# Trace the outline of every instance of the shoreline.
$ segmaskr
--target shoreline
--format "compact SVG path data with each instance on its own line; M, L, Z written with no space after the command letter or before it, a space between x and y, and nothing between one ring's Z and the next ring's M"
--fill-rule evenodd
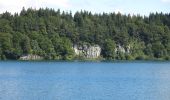
M111 63L118 63L121 62L119 63L130 62L170 62L170 60L0 60L0 62L103 62L108 63L106 62Z

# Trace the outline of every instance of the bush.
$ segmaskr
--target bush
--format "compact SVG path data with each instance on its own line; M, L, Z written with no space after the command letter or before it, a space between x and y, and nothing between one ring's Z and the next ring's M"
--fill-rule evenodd
M126 55L125 58L126 56L126 60L134 60L134 58L130 55Z
M139 56L138 56L134 59L137 60L145 60L145 56L143 55Z
M167 56L163 59L166 60L170 60L170 56Z

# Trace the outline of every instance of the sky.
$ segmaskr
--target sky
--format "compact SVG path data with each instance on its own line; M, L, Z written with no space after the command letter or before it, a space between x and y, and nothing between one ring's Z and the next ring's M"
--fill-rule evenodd
M30 7L37 9L41 8L45 8L47 7L49 8L60 9L64 11L72 11L73 14L77 11L85 10L90 11L93 13L101 13L105 12L107 13L114 12L118 13L119 12L123 14L131 14L131 15L135 14L146 15L146 16L150 14L149 13L153 12L157 12L170 13L170 0L0 0L0 13L2 13L6 11L10 12L13 14L16 12L20 12L23 7L27 8L26 9Z

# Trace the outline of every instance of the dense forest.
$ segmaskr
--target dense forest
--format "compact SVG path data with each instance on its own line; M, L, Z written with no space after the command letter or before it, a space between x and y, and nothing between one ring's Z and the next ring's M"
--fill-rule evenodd
M102 49L101 58L105 59L116 60L124 60L147 59L156 60L154 59L163 60L170 60L170 14L156 13L152 13L148 16L133 15L123 15L120 13L111 13L93 14L87 11L81 11L74 14L70 12L66 12L47 8L45 9L41 8L37 10L31 8L25 9L23 8L21 12L13 14L6 12L0 14L0 60L10 59L14 60L19 58L20 56L28 54L33 54L37 55L42 56L46 59L57 60L61 59L64 60L72 60L76 58L74 52L73 48L72 48L74 44L88 44L93 45L98 44ZM126 46L130 45L132 46L131 50L129 54L125 54L121 53L117 54L115 53L115 49L118 44L122 46Z

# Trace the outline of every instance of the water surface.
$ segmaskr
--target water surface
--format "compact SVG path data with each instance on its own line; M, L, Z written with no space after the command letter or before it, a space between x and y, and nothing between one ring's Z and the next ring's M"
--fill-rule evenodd
M21 62L10 61L6 62L0 62L0 100L170 100L170 62Z

